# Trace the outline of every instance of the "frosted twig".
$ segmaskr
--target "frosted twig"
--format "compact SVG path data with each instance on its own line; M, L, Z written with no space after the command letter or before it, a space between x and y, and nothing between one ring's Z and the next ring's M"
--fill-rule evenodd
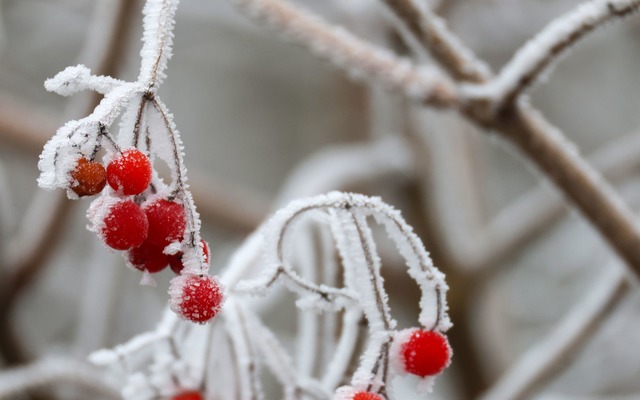
M578 304L544 339L525 353L514 366L510 368L507 372L490 391L482 397L483 400L520 399L530 398L539 388L552 378L569 363L572 357L598 329L610 313L625 296L629 289L629 285L623 272L615 266L606 269L601 279L595 284L596 288L588 294Z
M492 101L494 108L499 109L505 104L513 102L538 80L548 70L550 66L564 54L575 44L597 28L612 20L627 16L640 9L640 0L587 0L573 10L549 23L543 30L521 48L503 68L497 77L482 86L468 86L465 90L465 94L478 98L485 98Z
M329 398L330 393L324 389L317 381L311 378L301 376L296 369L292 360L279 343L271 331L266 327L262 323L253 313L243 307L238 310L247 320L249 328L248 332L251 336L253 342L258 346L267 366L284 387L284 400L294 400L300 398L303 393L312 398L323 400Z
M256 344L252 342L250 335L250 331L253 326L250 327L246 318L241 309L241 305L233 299L228 299L225 309L224 317L229 339L233 347L234 357L234 362L238 369L237 373L239 396L240 400L253 400L264 399L264 393L259 376L259 363L255 348Z
M286 38L302 45L315 54L328 60L347 71L351 76L381 84L392 90L400 91L410 98L439 107L453 107L457 100L456 88L448 78L435 68L428 66L417 66L388 52L368 44L342 28L332 26L313 15L281 0L233 0L237 5L249 16L263 21Z
M69 359L43 359L26 366L5 370L0 373L0 399L8 399L32 389L63 383L69 383L90 389L94 392L115 399L121 399L118 387L104 378L100 373L84 363Z
M412 36L424 47L429 50L436 60L450 73L456 78L464 81L481 82L489 78L491 73L487 65L475 56L472 51L462 44L458 38L450 33L446 26L446 22L429 10L425 5L414 0L383 0L386 4L404 24ZM411 44L411 39L406 41Z

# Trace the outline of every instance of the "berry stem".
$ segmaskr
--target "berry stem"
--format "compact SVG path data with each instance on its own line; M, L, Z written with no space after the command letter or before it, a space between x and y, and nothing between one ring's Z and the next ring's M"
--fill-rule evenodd
M116 152L122 154L122 152L120 148L113 137L108 131L106 125L102 123L98 123L99 129L99 136L101 137L105 137ZM95 153L97 153L97 148L93 151L92 157L95 157Z
M188 246L197 250L197 245L200 241L200 237L196 224L196 213L194 204L190 193L185 186L186 180L183 174L184 167L178 143L179 139L178 134L175 130L166 111L162 105L151 92L147 94L148 99L160 115L165 126L169 134L169 138L171 143L176 172L175 187L167 199L171 201L180 196L186 211L189 240L187 242ZM208 267L205 263L201 263L200 269L202 273L207 273Z

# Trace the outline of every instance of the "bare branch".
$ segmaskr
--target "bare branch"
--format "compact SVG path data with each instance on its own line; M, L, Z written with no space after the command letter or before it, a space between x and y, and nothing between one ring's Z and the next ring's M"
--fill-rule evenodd
M410 33L424 48L428 49L436 60L456 79L473 82L482 82L490 78L491 73L487 65L476 57L470 49L463 45L461 41L449 31L444 20L413 0L384 0L387 5L404 24ZM406 42L411 43L410 39Z
M583 3L570 12L554 20L532 39L521 48L503 68L498 76L486 84L479 86L468 86L465 91L468 95L478 98L490 99L496 109L513 102L538 81L554 62L567 52L570 48L589 34L609 21L627 16L640 9L640 0L591 0Z
M629 291L629 285L623 272L615 265L606 268L604 275L596 284L596 288L588 293L562 321L539 343L526 352L520 359L498 382L490 391L483 396L481 400L522 399L528 399L541 387L568 366L573 355L577 353L599 329L601 325Z
M0 399L8 399L32 389L53 385L59 383L70 383L90 389L94 392L113 399L120 399L119 388L106 380L103 375L85 363L69 359L44 359L29 365L4 371L0 375Z
M436 106L445 107L453 107L457 100L456 88L448 78L435 68L427 66L417 66L388 52L366 43L341 27L332 26L312 14L279 0L233 0L247 16L263 21L286 38L302 45L315 54L332 62L337 66L346 70L351 76L381 84L392 90L399 90L412 99Z

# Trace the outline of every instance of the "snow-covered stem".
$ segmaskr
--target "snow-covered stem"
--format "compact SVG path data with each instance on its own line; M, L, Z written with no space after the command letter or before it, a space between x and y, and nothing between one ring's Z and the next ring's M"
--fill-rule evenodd
M418 66L405 59L400 58L384 50L371 45L355 36L343 28L332 26L318 17L281 0L232 0L247 16L261 20L287 39L303 45L313 53L330 61L337 66L346 70L348 74L354 77L382 85L392 90L400 91L412 99L439 107L451 107L457 103L457 88L443 73L431 66Z
M484 85L467 87L466 93L472 97L490 99L495 109L499 109L505 104L511 103L518 99L528 89L541 79L552 65L565 54L574 45L595 30L610 21L628 16L640 9L640 0L589 0L579 5L575 9L551 22L532 39L519 49L496 77Z
M430 51L434 58L455 78L462 81L481 82L489 78L491 73L486 64L482 61L454 35L450 33L444 20L435 14L423 3L419 3L414 0L384 0L384 2L392 11L418 43ZM409 43L413 40L408 39Z
M515 400L531 398L537 390L567 367L573 357L599 329L601 325L625 296L630 287L622 270L616 265L610 265L595 284L595 289L591 290L545 338L528 350L482 398L482 400L492 400L511 399Z
M120 399L119 387L106 379L101 373L85 363L70 359L42 359L31 364L13 369L5 370L0 373L0 399L9 399L33 389L54 385L60 383L69 383L92 390L94 393L114 399Z

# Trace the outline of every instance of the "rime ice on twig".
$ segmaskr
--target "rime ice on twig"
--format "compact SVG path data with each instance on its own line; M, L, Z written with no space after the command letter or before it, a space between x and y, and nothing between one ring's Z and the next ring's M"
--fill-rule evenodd
M589 33L611 20L627 16L640 9L640 0L591 0L583 3L569 13L554 20L543 30L521 48L501 71L499 75L488 83L480 86L469 86L465 88L465 93L470 96L487 98L495 102L498 107L514 100L541 77L558 58L567 52L569 48Z
M404 92L409 98L439 106L448 107L453 105L457 98L456 88L446 76L432 66L417 66L406 59L402 59L382 49L374 47L359 39L343 28L331 26L314 15L279 0L234 0L236 4L250 16L262 20L289 39L303 45L315 54L328 60L347 71L351 76L376 83L380 83L390 89Z

